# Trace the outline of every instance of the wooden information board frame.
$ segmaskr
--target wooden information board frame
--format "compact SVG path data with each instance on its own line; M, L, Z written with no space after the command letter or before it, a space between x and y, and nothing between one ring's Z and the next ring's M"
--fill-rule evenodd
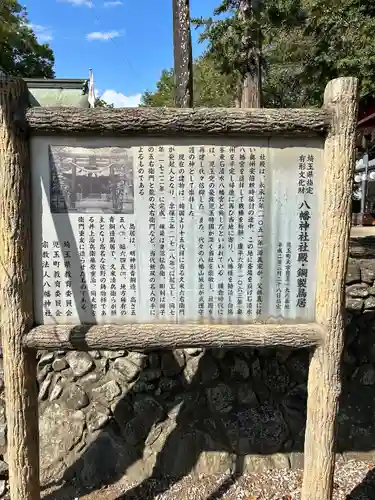
M146 108L119 110L105 109L43 108L26 109L27 89L24 81L2 77L0 82L0 303L8 434L8 457L12 500L36 500L40 498L39 473L38 416L36 378L36 349L72 349L76 350L166 348L195 346L212 347L265 346L313 347L309 371L304 478L302 500L327 500L331 499L335 458L334 448L336 415L341 387L340 362L343 346L344 321L343 308L344 281L347 263L353 166L354 162L358 83L355 78L342 78L331 81L326 88L323 109L253 109L249 110L227 109L168 109ZM193 325L120 325L34 326L33 309L29 139L29 135L58 135L140 136L144 134L156 136L210 136L214 137L243 136L325 136L324 153L324 189L317 277L315 323L303 324Z

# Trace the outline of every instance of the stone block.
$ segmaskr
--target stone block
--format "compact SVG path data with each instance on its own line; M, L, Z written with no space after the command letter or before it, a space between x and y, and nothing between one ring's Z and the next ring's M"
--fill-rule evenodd
M346 284L349 285L356 283L359 283L361 280L361 270L359 265L358 262L357 262L353 260L349 260L347 272L346 277Z
M85 352L73 351L66 354L66 359L73 373L76 377L80 377L86 375L94 366L94 362L90 355Z

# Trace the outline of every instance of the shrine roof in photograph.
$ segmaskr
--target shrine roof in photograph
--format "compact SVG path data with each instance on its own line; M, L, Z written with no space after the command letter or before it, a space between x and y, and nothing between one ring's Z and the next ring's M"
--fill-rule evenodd
M87 159L91 157L97 157L97 148L72 147L70 146L61 146L59 149L59 155L64 156L64 158L72 157L73 158L78 158L82 157ZM100 148L100 159L109 158L124 158L124 148L114 147L110 147L106 148Z
M59 164L62 172L66 175L75 174L87 175L92 174L103 176L115 175L118 170L122 170L131 160L131 155L123 148L110 147L106 148L89 148L64 146L58 147L54 147L53 157L53 161Z

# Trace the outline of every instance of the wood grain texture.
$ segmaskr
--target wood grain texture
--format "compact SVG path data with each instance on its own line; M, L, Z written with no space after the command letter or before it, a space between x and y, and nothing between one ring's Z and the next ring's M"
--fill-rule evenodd
M196 346L209 348L228 347L285 347L308 348L318 345L323 342L323 331L317 324L260 324L246 325L164 324L95 325L59 326L40 325L24 336L24 345L30 348L50 350L60 349L73 350L92 350L141 349L166 348L170 349Z
M156 108L113 109L101 108L88 109L70 108L34 107L27 112L27 120L32 133L48 135L59 134L78 134L112 136L139 136L143 135L154 136L199 136L203 138L209 136L226 136L271 135L277 134L290 135L298 134L310 136L324 133L329 128L332 118L330 111L317 109L235 109L204 108L188 109Z
M324 153L324 195L322 211L317 277L316 321L325 328L327 335L324 345L316 349L311 358L308 381L307 422L306 426L304 473L302 500L330 500L332 495L334 463L335 429L338 400L341 391L340 364L343 346L344 320L343 320L345 277L347 265L349 233L351 224L351 199L355 149L355 138L358 95L358 81L353 78L340 78L328 83L325 94L325 106L333 111L333 119L332 128L326 139Z
M190 0L173 0L173 15L174 63L175 85L175 105L179 108L193 108L193 65L191 36L190 23Z
M243 67L246 72L242 75L241 88L241 108L258 108L262 107L262 67L261 58L262 46L261 19L261 3L258 1L249 2L248 0L240 0L238 11L238 20L242 23L241 50L246 56Z
M0 318L3 353L7 422L8 454L10 490L12 500L39 500L39 459L36 372L36 357L34 352L23 350L22 337L33 325L32 283L31 270L31 242L29 156L27 136L18 128L18 122L22 120L22 102L26 102L27 86L20 80L12 80L0 77L0 274Z

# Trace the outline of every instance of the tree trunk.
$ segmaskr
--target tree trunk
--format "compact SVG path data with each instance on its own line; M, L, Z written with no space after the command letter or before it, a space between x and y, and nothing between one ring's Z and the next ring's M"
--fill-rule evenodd
M25 123L23 106L27 101L27 89L24 81L0 77L0 267L0 322L3 348L5 389L8 436L8 454L11 500L40 500L39 471L38 421L35 351L23 349L22 338L33 327L32 279L30 201L30 167L27 135L22 127Z
M192 52L191 34L190 25L190 0L173 0L173 19L174 41L174 62L175 84L175 101L176 107L183 107L188 108L193 107L193 75Z
M241 101L241 108L257 108L261 107L261 94L260 73L260 69L256 69L254 74L248 74L245 78L243 85Z
M241 108L257 108L262 107L262 79L261 66L262 38L260 22L261 0L241 0L238 15L244 26L243 45L247 53L247 71L241 83ZM250 30L246 25L254 15L255 27Z

